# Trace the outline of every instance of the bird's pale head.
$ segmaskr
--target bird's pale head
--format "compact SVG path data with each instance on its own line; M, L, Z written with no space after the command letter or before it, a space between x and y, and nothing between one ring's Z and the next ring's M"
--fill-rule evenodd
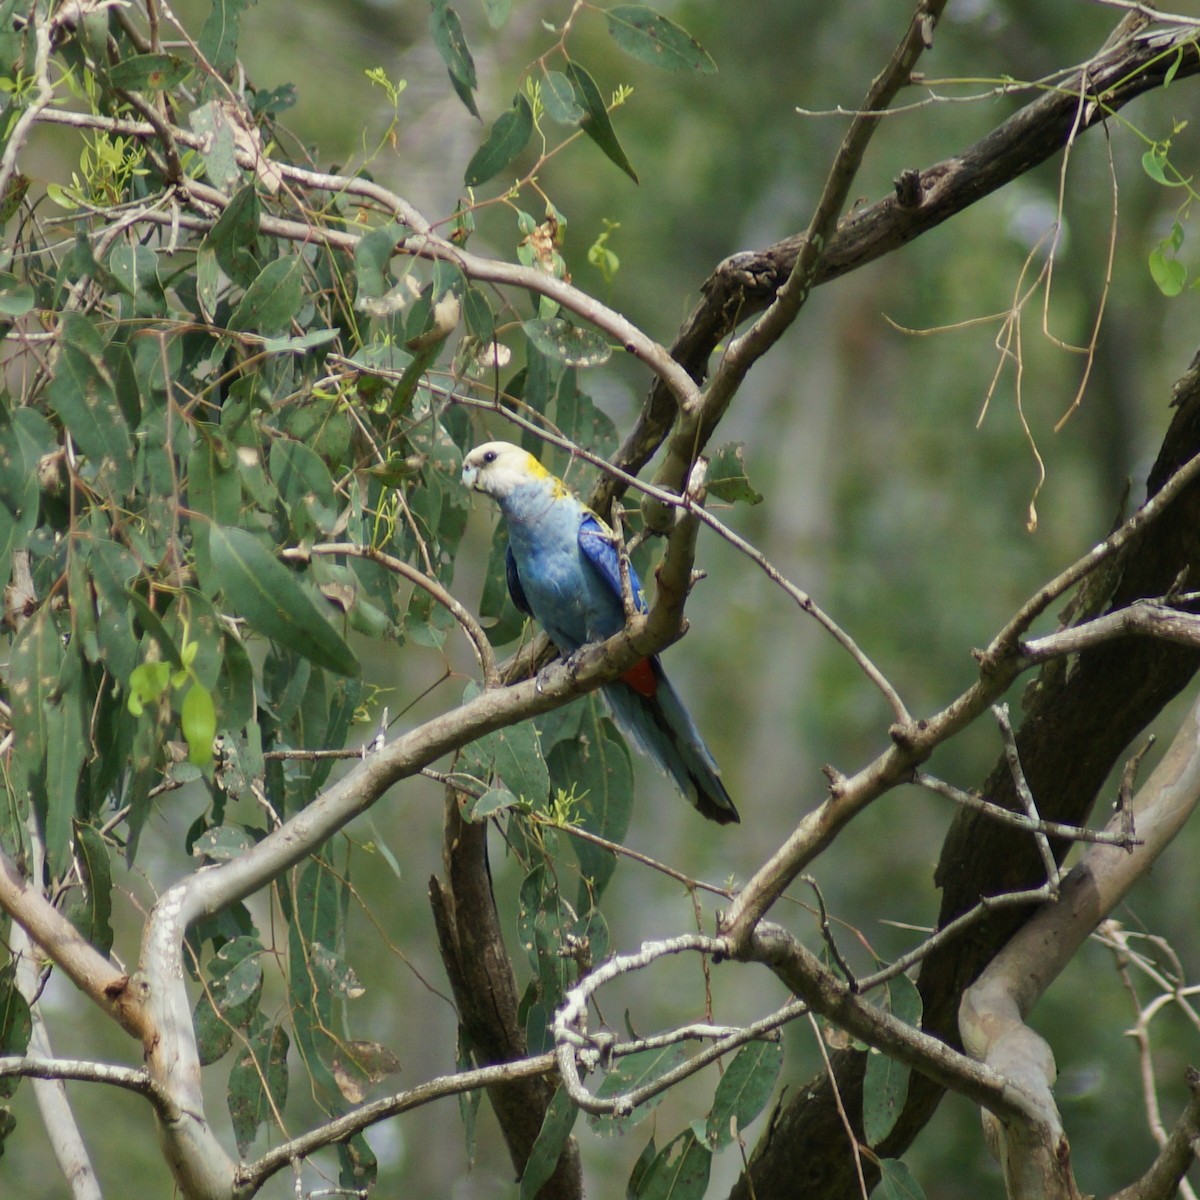
M554 479L533 455L513 444L501 440L482 444L471 451L464 460L462 476L463 482L468 488L502 501L517 489L535 480Z

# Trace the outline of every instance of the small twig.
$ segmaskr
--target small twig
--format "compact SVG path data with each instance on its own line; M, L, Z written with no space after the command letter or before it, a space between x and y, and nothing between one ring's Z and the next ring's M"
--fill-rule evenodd
M822 938L834 962L843 975L853 991L857 992L859 988L849 964L841 953L833 935L823 894L815 878L807 874L800 877L801 881L809 885L817 899L819 926Z
M1010 907L1030 906L1042 903L1051 898L1051 889L1047 883L1035 888L980 898L978 903L936 931L912 950L894 960L886 967L857 981L856 991L864 994L906 972L938 948L957 937L969 927L995 911Z
M1033 828L1033 836L1046 871L1047 882L1051 890L1051 898L1056 895L1060 876L1059 867L1045 833L1038 828L1041 823L1034 796L1025 776L1014 734L1009 718L1007 704L993 705L992 712L1000 729L1006 760L1016 793L1026 811Z
M927 773L918 771L913 775L913 783L963 806L978 811L999 822L1032 832L1040 832L1052 837L1073 841L1116 845L1126 849L1141 843L1131 834L1100 831L1043 819L1034 821L1027 816L986 800L972 792L965 791Z
M1133 788L1137 773L1145 756L1157 741L1155 735L1150 735L1143 746L1129 760L1126 764L1118 791L1117 807L1121 828L1121 834L1128 839L1125 843L1127 851L1131 854L1137 841L1135 837L1135 820L1133 802Z

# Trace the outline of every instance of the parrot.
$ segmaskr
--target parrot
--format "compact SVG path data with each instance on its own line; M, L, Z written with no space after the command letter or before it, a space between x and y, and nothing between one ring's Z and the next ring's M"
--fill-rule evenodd
M464 459L462 478L466 488L490 497L498 506L507 523L506 577L509 593L517 608L538 621L565 659L585 644L606 640L626 626L619 553L614 532L532 454L512 443L494 440L475 447ZM724 825L741 819L696 724L666 676L657 655L641 661L602 691L618 725L659 765L701 815ZM628 577L636 609L643 613L647 607L640 581L630 563Z

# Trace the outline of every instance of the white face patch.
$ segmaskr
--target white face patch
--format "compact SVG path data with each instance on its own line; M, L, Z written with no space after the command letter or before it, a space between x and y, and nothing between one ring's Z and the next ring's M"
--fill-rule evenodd
M482 444L471 451L465 458L462 476L464 484L469 488L499 500L509 495L517 488L533 480L551 478L546 470L532 455L512 443L497 441Z

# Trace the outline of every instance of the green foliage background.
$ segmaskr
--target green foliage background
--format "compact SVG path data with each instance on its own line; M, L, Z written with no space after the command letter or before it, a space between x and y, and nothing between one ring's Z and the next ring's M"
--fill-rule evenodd
M224 723L247 708L256 671L275 716L265 743L322 748L358 715L352 743L372 735L382 704L404 726L456 704L475 665L440 610L372 562L313 559L307 571L273 579L288 597L286 622L254 608L274 547L352 538L412 558L418 528L446 585L477 610L493 555L490 516L471 510L457 480L459 451L504 425L453 409L440 427L411 420L429 400L391 350L434 326L429 300L447 283L423 267L411 273L425 291L394 312L337 306L339 273L355 275L358 301L385 297L385 238L342 260L303 252L271 260L229 213L199 248L198 285L124 242L97 265L83 242L48 259L38 294L107 271L127 327L109 342L79 314L71 379L47 400L90 456L110 455L118 475L87 480L101 508L142 484L147 510L123 515L145 543L117 553L97 515L52 511L34 562L37 594L60 587L67 607L38 609L9 658L49 696L71 670L127 679L146 660L169 663L136 718L116 690L96 714L58 707L45 773L83 769L81 729L97 720L121 764L139 864L118 874L112 914L116 951L132 961L140 906L190 866L190 843L218 825L262 822L244 782L262 768L263 743L238 745L225 811L197 781L207 762L178 763L179 790L153 796L155 738L188 727L187 694L210 694ZM902 251L818 292L797 330L752 375L726 425L766 503L721 514L840 620L920 712L946 700L974 674L971 654L1038 583L1108 531L1127 476L1138 481L1165 425L1170 384L1195 351L1196 293L1168 301L1152 281L1146 259L1171 228L1181 198L1142 170L1146 141L1172 138L1172 160L1196 162L1195 129L1174 130L1195 94L1167 89L1071 151L1045 336L1039 297L1022 310L1022 413L1047 469L1036 534L1025 528L1038 477L1009 365L988 403L1000 321L968 322L1005 311L1056 210L1060 164L1053 162ZM604 89L634 88L613 119L639 186L583 141L547 163L537 180L561 217L565 272L663 341L669 341L714 262L802 226L845 123L795 112L854 106L909 15L907 5L881 1L841 7L776 0L755 5L663 4L713 55L720 74L664 76L620 53L598 16L581 19L571 47ZM637 798L627 841L695 877L743 880L823 792L822 763L850 771L885 743L888 714L855 668L726 543L705 538L698 559L709 575L689 604L691 634L666 660L714 750L746 822L734 831L704 827L635 755ZM516 2L506 28L492 33L481 5L461 6L478 69L480 122L452 95L421 6L261 4L242 12L239 51L261 95L295 82L298 101L282 118L322 165L369 161L371 173L431 215L449 217L486 130L511 106L519 67L540 53L566 5ZM355 913L322 976L330 1026L351 1011L355 1037L393 1050L402 1087L455 1066L455 1022L431 935L425 880L439 865L442 789L411 781L329 847L329 875L302 875L289 902L308 908L313 936L340 903ZM1039 1009L1038 1025L1059 1050L1073 1141L1094 1149L1079 1176L1095 1192L1124 1183L1146 1160L1150 1139L1130 1124L1133 1053L1120 1035L1131 1014L1106 952L1089 947ZM822 859L816 872L831 909L887 957L911 945L911 934L881 922L929 923L936 907L930 869L950 813L930 796L895 792ZM981 3L951 7L927 70L980 82L938 90L957 95L1043 74L1087 55L1108 33L1111 15L1093 4ZM511 1195L504 1155L489 1118L479 1119L478 1167L468 1176L458 1111L443 1102L372 1131L384 1195ZM902 168L927 165L969 144L1020 103L1022 92L966 105L932 105L889 119L861 178L865 200L885 194ZM998 1186L969 1105L951 1099L906 1160L930 1197L955 1198ZM1186 832L1122 918L1161 931L1195 977L1196 831ZM132 333L164 314L169 286L205 309L205 256L236 284L217 323L274 338L252 370L235 371L230 342ZM606 906L609 943L624 947L688 923L691 901L675 883L622 865ZM555 416L590 394L587 442L603 453L635 415L647 378L619 354L593 371L565 372ZM57 1195L26 1087L0 1173L16 1195ZM56 440L47 419L21 408L4 419L8 495L27 487ZM170 1187L155 1146L112 1136L91 1145L101 1177L150 1190ZM618 1196L645 1141L646 1128L620 1139L582 1135L593 1195ZM1081 409L1055 433L1078 388L1083 360L1054 341L1085 345L1101 303L1112 213L1109 155L1120 186L1120 223L1096 364ZM678 1020L678 996L702 994L694 963L628 988L641 1020ZM31 196L80 170L76 135L42 127L33 136ZM85 1128L146 1128L141 1100L77 1084L70 1090ZM98 1017L54 1022L59 1052L126 1061L130 1047ZM987 772L999 743L977 729L935 759L936 772L965 786ZM481 210L471 247L511 258L527 233L509 204ZM332 340L361 365L399 372L348 395L312 368ZM270 1049L290 981L269 970L247 983L262 1019L250 1035ZM654 1120L660 1147L708 1104L715 1078L664 1102ZM222 398L187 427L171 427L163 371L191 391ZM68 628L108 589L143 601L122 625ZM330 770L272 765L289 812L308 802ZM491 860L502 911L516 914L530 878L499 846ZM293 1075L288 1115L302 1129L338 1089ZM264 661L214 615L216 596L277 645ZM789 1033L783 1078L800 1084L820 1062L806 1032ZM715 972L716 1009L735 1021L767 1007ZM189 520L196 578L170 579L171 540ZM1195 1060L1195 1034L1167 1018L1162 1060ZM355 597L338 628L311 613L348 588ZM51 1019L76 1007L68 985L54 979L45 999ZM620 266L606 277L587 254L604 232ZM269 925L268 907L254 902L226 938ZM293 1032L306 1061L319 1061L319 1027ZM385 463L355 471L364 438L386 448ZM393 101L365 74L374 68L408 85ZM264 517L257 538L239 529L249 495ZM58 862L73 811L55 808ZM181 466L189 483L187 515L173 510ZM718 1158L718 1185L738 1172L735 1152ZM222 1067L211 1080L212 1110L224 1110ZM109 777L90 781L97 817ZM1192 228L1179 256L1197 270ZM542 220L531 191L517 205ZM574 864L564 838L550 851Z

